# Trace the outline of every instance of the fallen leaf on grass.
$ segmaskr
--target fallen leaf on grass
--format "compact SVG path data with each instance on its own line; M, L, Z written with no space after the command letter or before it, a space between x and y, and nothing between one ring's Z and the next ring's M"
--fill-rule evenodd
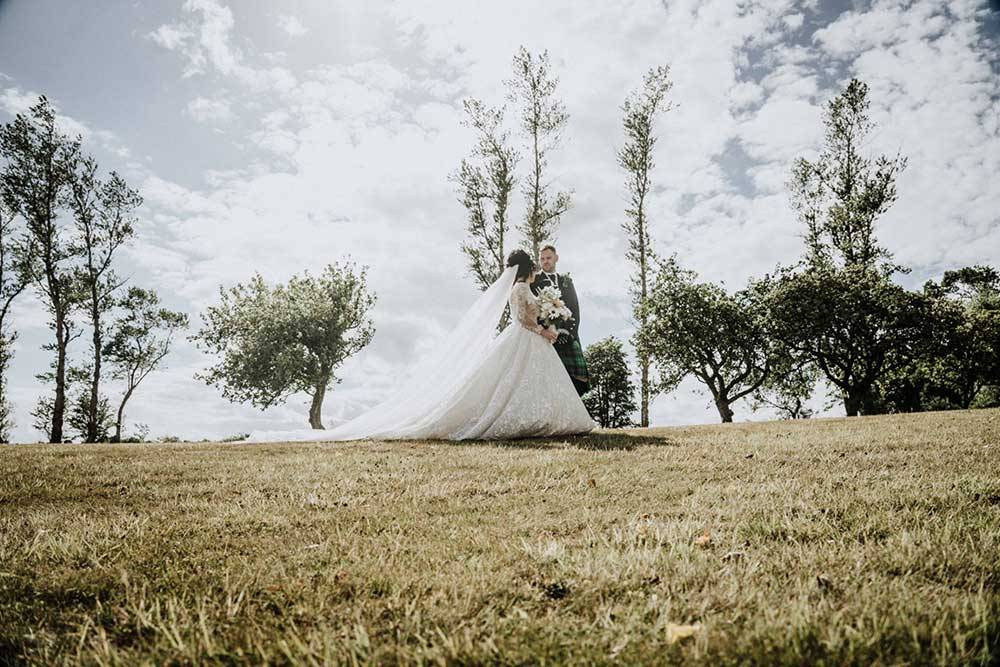
M693 624L680 624L668 623L666 627L666 639L668 644L673 644L687 638L692 637L702 629L702 623L698 622Z

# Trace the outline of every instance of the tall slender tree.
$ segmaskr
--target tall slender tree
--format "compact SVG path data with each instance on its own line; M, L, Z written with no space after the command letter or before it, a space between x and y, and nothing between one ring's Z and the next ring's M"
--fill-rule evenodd
M76 224L76 252L83 258L77 276L92 331L92 363L87 366L89 370L89 395L81 401L86 402L84 438L88 443L98 441L102 429L99 412L101 405L100 389L104 331L103 314L112 307L114 292L126 282L117 276L113 268L116 251L134 235L134 212L143 199L114 171L107 180L102 182L97 176L97 164L91 156L80 156L75 164L70 181L68 202Z
M451 178L458 184L462 203L468 214L468 238L461 247L469 262L469 269L480 288L484 290L499 278L504 269L510 196L516 182L514 171L519 155L510 144L509 133L503 129L504 110L485 106L481 101L471 98L464 101L466 116L465 124L476 132L476 143L471 158L463 159L459 169Z
M627 258L634 267L630 287L634 314L640 331L647 326L647 312L643 307L648 295L651 267L655 254L652 249L647 211L647 200L651 187L651 171L654 165L653 151L656 141L654 129L656 117L672 107L666 97L672 86L669 67L661 66L649 70L645 75L642 88L631 93L623 104L623 123L625 134L625 143L618 153L618 163L626 172L626 188L629 198L626 219L622 226L627 238ZM637 355L640 368L640 426L649 426L650 378L650 358L647 351L637 345Z
M13 344L18 336L8 322L8 314L15 299L24 291L28 284L28 274L16 247L18 230L14 213L8 208L0 197L0 443L9 442L12 425L12 408L7 389L7 370L13 354Z
M558 192L550 198L550 184L545 177L549 153L558 146L561 134L568 121L568 114L556 94L559 79L552 74L548 52L538 55L530 53L523 45L513 59L513 78L505 82L509 90L508 99L519 105L521 112L521 130L528 143L532 169L523 190L527 203L526 217L519 229L524 234L533 256L537 258L542 244L552 240L561 215L569 209L571 200L570 192Z
M67 237L67 231L59 215L72 174L72 168L80 149L80 140L72 140L57 128L55 110L43 95L26 113L19 113L13 121L0 128L0 152L8 163L0 178L4 201L24 220L26 228L25 242L19 245L19 254L29 273L32 282L40 293L51 317L50 326L55 336L54 342L43 347L56 355L52 377L56 389L51 404L51 421L47 430L51 442L62 442L66 397L67 346L76 335L71 314L80 297L76 286L76 247Z
M188 315L163 308L156 292L132 286L123 297L115 301L121 313L112 326L109 338L105 344L104 354L112 366L112 377L125 382L125 389L118 405L114 422L113 442L120 442L126 405L142 381L152 372L159 367L169 351L174 334L188 325ZM98 410L99 424L103 410Z

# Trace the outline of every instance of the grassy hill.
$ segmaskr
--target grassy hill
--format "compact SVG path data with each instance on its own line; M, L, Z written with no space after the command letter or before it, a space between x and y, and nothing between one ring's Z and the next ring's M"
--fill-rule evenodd
M583 663L1000 664L1000 410L606 432L580 438L467 444L412 442L269 444L28 445L0 448L0 664L469 663L524 664Z

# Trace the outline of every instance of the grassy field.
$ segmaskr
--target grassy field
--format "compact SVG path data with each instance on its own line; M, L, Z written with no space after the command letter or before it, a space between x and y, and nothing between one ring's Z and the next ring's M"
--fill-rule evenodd
M777 664L1000 664L1000 410L610 432L563 440L457 444L441 443L34 445L0 448L0 664L377 664L732 663Z

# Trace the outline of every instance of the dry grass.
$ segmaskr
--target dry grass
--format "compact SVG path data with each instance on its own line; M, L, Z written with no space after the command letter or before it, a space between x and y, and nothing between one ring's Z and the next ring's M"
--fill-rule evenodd
M577 439L496 443L199 444L8 447L0 452L0 664L462 663L467 664L639 663L870 664L1000 664L1000 411L607 432Z

